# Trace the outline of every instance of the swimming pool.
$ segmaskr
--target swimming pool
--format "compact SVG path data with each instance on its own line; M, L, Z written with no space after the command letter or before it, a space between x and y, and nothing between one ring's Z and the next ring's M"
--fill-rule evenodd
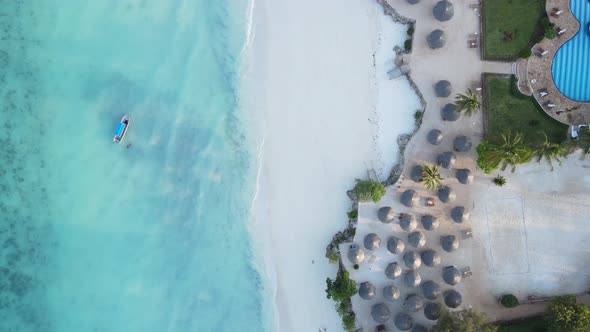
M562 94L575 101L586 102L590 101L590 34L588 30L588 25L590 22L590 3L586 0L571 0L571 9L573 14L581 24L580 31L570 40L563 45L557 52L554 59L552 67L552 73L555 84Z

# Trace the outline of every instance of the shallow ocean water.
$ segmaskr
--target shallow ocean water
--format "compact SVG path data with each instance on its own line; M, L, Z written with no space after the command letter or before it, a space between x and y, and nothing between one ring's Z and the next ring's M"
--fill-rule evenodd
M264 331L263 286L253 264L253 255L248 230L249 210L254 188L253 161L241 123L236 89L247 26L247 1L167 0L92 1L43 0L35 1L3 1L0 10L0 56L1 130L0 207L3 219L0 229L0 331L80 332L85 331ZM111 141L121 115L130 114L131 124L123 145Z

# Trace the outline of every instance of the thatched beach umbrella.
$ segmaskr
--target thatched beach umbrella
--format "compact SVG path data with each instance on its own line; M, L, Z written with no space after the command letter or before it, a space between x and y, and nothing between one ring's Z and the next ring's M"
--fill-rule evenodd
M415 252L411 251L405 253L403 257L405 265L410 269L416 269L420 267L422 263L421 260L420 256Z
M375 250L379 248L381 243L381 240L376 233L372 233L365 235L364 241L364 245L366 249L371 250Z
M426 241L426 238L423 232L419 231L414 231L408 235L408 243L414 247L415 248L421 248L425 245Z
M456 197L456 195L453 189L447 186L440 188L437 193L439 200L444 203L448 203L454 201Z
M472 144L471 139L470 139L466 136L462 135L455 137L454 144L454 150L460 152L465 152L470 150L472 146Z
M443 249L444 250L448 252L452 252L458 249L459 247L459 242L458 238L454 235L447 235L441 237L441 245Z
M388 239L387 244L387 248L389 252L396 255L400 254L404 251L405 247L405 243L399 238L393 236Z
M441 143L444 136L442 132L443 131L441 131L437 129L433 129L428 133L427 138L428 142L432 144L433 145L438 145Z
M420 285L421 281L421 277L416 270L408 270L407 272L406 270L404 277L406 285L406 286L411 287L416 287Z
M457 160L455 155L453 152L447 151L449 152L444 152L438 155L437 160L437 164L444 168L448 169L452 167L456 164L456 160Z
M439 253L432 249L424 250L421 254L421 259L425 266L432 267L439 265L441 262L441 257Z
M456 285L460 282L462 278L461 273L457 268L453 266L450 266L443 269L443 280L448 284L452 286Z
M401 268L396 261L392 263L388 264L388 265L385 270L385 274L387 278L394 280L400 277L402 273L402 269Z
M399 299L400 295L400 292L398 288L392 285L390 285L383 288L383 295L385 299L391 302L394 302Z
M394 320L394 324L397 329L401 331L406 331L410 330L413 326L414 325L412 317L406 313L400 312L395 316Z
M435 94L439 97L449 97L452 92L452 86L450 82L446 80L439 80L435 85Z
M376 294L376 289L374 285L372 283L368 282L364 282L359 285L359 290L358 292L360 297L366 300L369 300L374 298Z
M427 40L428 44L431 49L438 49L443 47L446 43L446 37L445 32L439 29L435 29L437 30L433 30L427 37Z
M422 226L427 230L434 230L438 228L439 224L438 218L429 214L425 215L423 215L421 219Z
M427 299L434 300L438 298L440 296L441 292L440 287L436 282L432 281L427 281L422 284L422 290L424 295Z
M450 290L446 292L445 291L444 300L445 304L450 308L456 308L460 306L462 302L462 297L460 293L454 290Z
M446 0L441 0L443 1L440 1L434 6L433 11L433 16L438 20L442 22L449 21L454 15L454 6L450 2Z
M422 181L422 175L423 167L420 165L414 165L416 166L412 167L410 174L410 178L415 182L419 182Z
M432 320L434 321L439 319L440 315L440 304L434 302L430 302L425 305L424 309L424 313L427 319Z
M456 177L460 183L465 184L471 184L473 181L474 177L472 173L469 169L458 169L456 172Z
M410 214L405 214L405 213L400 215L400 220L399 224L401 228L405 231L413 231L417 226L417 222L415 216Z
M364 252L361 248L356 245L352 245L348 252L348 256L349 260L354 264L358 264L361 263L364 259Z
M416 312L423 308L423 304L424 302L422 297L418 295L414 294L410 294L405 300L403 305L405 310L413 312Z
M425 327L421 325L416 325L412 328L411 332L428 332L428 329Z
M461 114L457 111L457 107L455 104L449 103L448 102L441 110L441 116L444 121L455 121L459 119L460 115Z
M417 192L413 190L409 189L402 193L400 200L402 204L408 207L412 207L416 205L419 201L419 198Z
M469 216L469 212L462 206L457 206L451 210L451 216L453 220L457 223L462 223L467 220L468 220Z
M380 303L373 305L371 309L371 315L374 321L378 323L384 323L388 320L390 319L391 315L389 308L383 303Z
M390 223L394 220L395 216L394 210L390 207L381 207L378 211L378 218L381 222L386 223Z

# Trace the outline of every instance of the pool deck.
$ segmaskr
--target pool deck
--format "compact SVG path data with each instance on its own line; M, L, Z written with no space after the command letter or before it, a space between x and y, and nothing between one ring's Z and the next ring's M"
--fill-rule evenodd
M546 9L548 14L553 12L554 7L563 12L558 16L548 15L551 22L555 25L556 31L565 30L562 34L554 39L544 39L533 47L533 55L529 58L520 61L518 66L519 90L528 95L533 95L538 102L548 115L565 124L571 125L586 124L590 123L590 102L578 102L570 99L561 93L555 85L552 75L552 66L554 57L559 48L576 35L580 28L580 24L571 12L570 5L570 0L547 0ZM548 93L541 98L541 91ZM548 52L542 56L542 52ZM550 108L550 104L555 105Z

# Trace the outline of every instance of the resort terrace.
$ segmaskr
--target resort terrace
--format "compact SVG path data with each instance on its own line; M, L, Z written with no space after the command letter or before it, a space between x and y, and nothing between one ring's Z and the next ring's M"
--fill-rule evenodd
M521 60L518 64L517 76L519 80L519 90L526 95L533 95L545 112L553 118L565 124L578 125L590 123L590 102L578 102L567 97L556 87L552 73L555 56L558 50L578 33L585 33L585 31L580 31L581 27L578 21L571 11L570 0L551 0L546 2L546 8L550 22L554 24L557 35L554 39L545 38L533 47L531 57Z
M474 308L485 313L495 322L542 314L546 304L525 305L512 309L501 308L497 299L507 293L513 293L523 302L530 295L544 297L585 291L590 270L584 259L590 251L590 244L583 239L590 235L590 230L578 224L584 217L590 215L590 178L577 176L587 168L585 160L570 157L556 172L550 172L545 164L520 165L515 173L503 172L509 184L501 188L491 184L491 176L476 168L476 147L483 138L483 111L469 117L458 114L453 104L455 94L471 89L481 91L482 73L511 74L517 70L513 63L482 61L480 51L480 5L471 1L453 1L379 0L386 12L398 20L415 21L412 53L398 54L397 63L411 66L408 77L416 86L425 103L421 126L408 143L403 156L405 163L401 176L395 184L388 187L386 196L378 203L359 203L358 208L358 223L353 243L341 243L342 263L359 286L359 294L351 298L358 326L366 331L399 330L426 330L436 322L437 306L446 306L450 310ZM424 164L440 165L444 189L428 192L420 182L421 170Z

